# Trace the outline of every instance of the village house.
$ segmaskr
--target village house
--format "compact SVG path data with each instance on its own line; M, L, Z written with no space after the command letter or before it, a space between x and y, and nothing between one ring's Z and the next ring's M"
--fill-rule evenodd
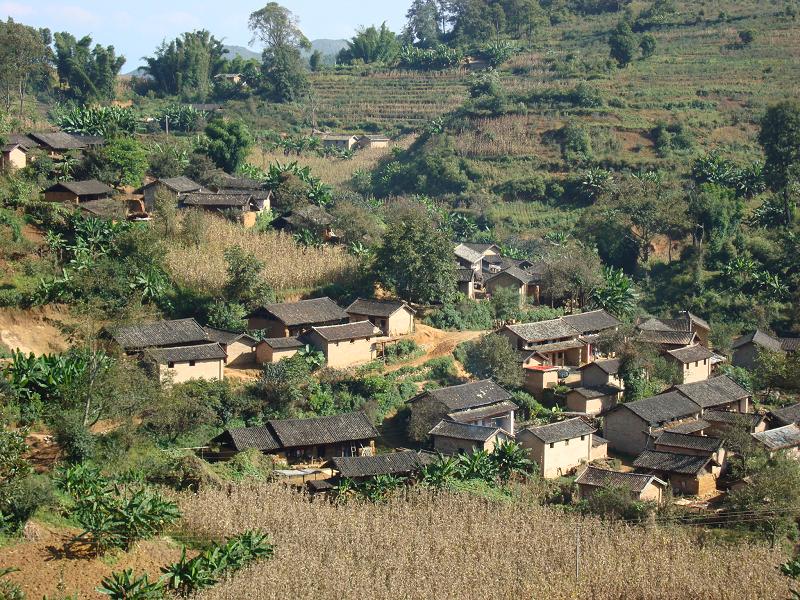
M492 381L490 379L425 391L407 401L411 410L411 420L427 423L424 431L428 431L441 420L446 419L462 423L497 428L510 433L514 433L515 413L518 407L512 400L513 396L507 391Z
M704 346L699 344L695 344L690 346L669 350L664 353L665 358L675 364L680 370L683 384L692 383L707 380L711 375L711 361L714 354Z
M706 456L710 454L719 467L715 467L718 471L713 471L715 476L719 476L721 472L725 470L727 456L723 444L723 439L720 438L669 431L665 431L653 440L653 449L662 452L671 452L679 454L687 454L701 456Z
M384 335L393 337L411 334L414 330L414 317L417 312L405 302L398 300L369 300L358 298L345 310L352 322L368 320L381 329Z
M681 393L704 409L726 410L739 413L748 413L750 406L750 401L752 394L740 386L732 379L725 374L702 381L686 384L677 385L673 388Z
M768 415L771 423L776 427L793 424L800 424L800 403L796 403L788 406L771 410Z
M641 342L653 345L663 352L697 344L697 334L693 332L650 330L639 330L636 339Z
M323 240L327 242L334 242L339 239L333 228L334 217L323 208L315 205L310 205L295 210L287 214L280 216L273 221L272 225L275 229L292 233L307 230L318 236Z
M617 405L622 395L622 390L614 385L601 385L586 387L582 386L570 389L566 396L566 406L568 411L578 413L595 416L603 414L607 412Z
M448 455L459 454L471 454L477 451L492 452L498 445L513 439L513 434L498 427L469 424L443 419L432 429L428 433L432 441L433 449L437 452Z
M464 243L459 243L454 248L454 253L456 261L461 268L467 268L471 269L477 273L481 273L483 270L483 263L484 253L471 247L472 246Z
M662 504L668 484L655 476L637 473L615 471L601 468L590 465L578 475L575 481L577 488L577 496L579 500L586 500L599 490L616 489L623 489L630 492L632 500Z
M309 331L312 327L334 325L349 322L349 315L328 297L317 298L286 303L275 303L257 308L247 315L249 330L264 330L268 337L293 337Z
M58 202L76 204L92 201L106 199L110 198L114 191L105 184L96 180L85 180L87 181L69 182L60 182L53 185L43 191L45 200L51 202Z
M0 146L0 172L6 172L24 168L27 164L29 149L21 143L15 142L9 142Z
M281 360L295 356L300 350L306 346L305 342L301 341L299 337L294 336L290 337L266 338L259 341L256 350L256 362L260 365L279 362Z
M727 410L718 410L710 409L704 411L702 421L705 425L699 434L713 436L724 437L731 427L741 427L751 432L757 432L767 430L767 422L762 414L754 413L744 413L734 412Z
M603 435L609 442L610 448L622 453L635 456L647 448L652 431L683 419L698 419L702 411L701 407L678 391L670 391L653 397L620 404L609 411L605 416Z
M540 304L540 287L541 279L537 274L531 273L515 266L511 266L499 272L484 279L484 286L487 294L490 296L494 294L501 288L515 289L519 296L520 307L523 307L528 304Z
M521 351L519 354L521 358L523 373L523 388L538 400L543 400L545 390L555 388L562 384L566 384L566 379L573 371L560 366L542 365L538 364L541 359L530 352Z
M621 376L620 371L621 362L620 359L613 358L611 359L598 360L587 364L581 367L581 386L590 388L597 386L609 385L624 390L624 382Z
M640 331L663 332L671 332L694 333L691 339L696 339L698 343L708 348L709 346L710 325L703 319L687 311L681 311L676 318L671 319L661 318L651 318L640 321L637 326Z
M88 216L108 221L117 222L128 220L148 220L148 216L137 210L140 207L134 202L128 202L114 198L103 198L101 199L84 201L78 204L78 210Z
M321 141L323 147L334 148L341 150L352 150L359 140L358 136L345 134L326 134L322 136Z
M456 272L457 288L459 293L464 295L467 299L474 300L477 298L476 290L481 281L477 272L471 268L467 268L457 267Z
M367 363L377 358L377 351L375 339L381 336L382 332L369 321L363 321L334 325L313 327L300 338L305 341L316 349L324 354L326 363L329 368L346 368Z
M735 366L751 369L755 368L758 351L762 350L780 353L793 352L800 351L800 338L776 338L758 329L755 330L739 337L733 342L732 347L733 351L732 358L732 364Z
M171 178L157 179L136 190L143 195L145 211L152 212L156 198L159 193L171 196L177 205L179 195L202 191L203 187L186 177L180 176Z
M593 344L596 342L600 334L610 332L616 331L622 323L618 319L603 309L595 310L561 316L562 320L579 332L582 339Z
M267 191L264 181L256 179L223 173L216 183L213 187L213 191L221 193L244 192L262 192Z
M378 437L378 433L366 415L362 411L337 415L302 419L270 420L263 426L227 429L209 443L217 449L216 456L223 459L231 457L239 452L254 448L265 454L275 455L290 463L316 463L343 456L369 456L375 454L375 441Z
M590 353L589 344L580 339L580 332L560 318L532 323L505 325L498 333L507 337L513 348L532 352L534 356L531 364L546 366L580 366L588 361Z
M210 340L220 345L226 353L227 357L226 365L229 367L233 366L254 365L256 358L256 348L258 344L258 340L245 333L232 332L213 328L206 326L203 328Z
M608 441L595 433L592 436L592 442L590 452L590 462L601 460L604 460L608 458Z
M218 192L214 193L208 192L193 192L179 196L179 207L184 208L196 208L215 213L228 212L235 213L245 228L249 228L255 226L259 214L270 208L271 192L240 192L228 193Z
M788 455L796 459L800 459L800 427L795 423L784 426L759 432L751 433L752 437L769 452L770 456L774 455L776 452L783 451Z
M716 491L716 483L719 466L715 461L711 453L701 455L645 450L635 459L633 466L639 472L653 475L664 481L668 481L674 492L687 495L699 495L703 496Z
M368 134L359 136L357 139L356 145L360 148L367 149L381 149L388 148L390 144L390 138L384 135L374 135Z
M218 380L224 380L225 361L227 357L225 351L219 343L213 343L185 346L149 348L143 352L144 361L151 360L157 365L159 372L159 379L162 383L175 384L195 379Z
M50 158L57 159L63 158L65 154L71 151L81 151L91 146L103 145L104 141L101 137L87 137L73 135L65 132L35 132L29 133L26 137L33 141L35 147L40 149L47 153ZM32 150L33 146L28 148Z
M348 479L355 482L361 482L377 476L388 475L407 478L412 478L436 457L434 455L408 450L363 456L343 456L335 457L323 465L333 470L336 474L330 481L335 482L342 479Z
M592 436L597 430L581 418L578 417L537 427L528 427L517 433L517 441L529 451L530 458L538 465L540 474L545 478L556 478L567 474L580 465L591 461L592 449Z
M126 354L134 355L145 349L159 347L172 347L207 344L211 342L206 331L192 318L159 321L119 327L109 332L111 337Z

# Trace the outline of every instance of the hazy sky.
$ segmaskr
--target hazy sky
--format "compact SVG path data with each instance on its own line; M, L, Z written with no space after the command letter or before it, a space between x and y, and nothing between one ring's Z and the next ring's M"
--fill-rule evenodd
M79 38L87 34L91 34L94 42L113 46L128 59L122 72L131 70L139 65L141 56L150 55L163 39L172 39L182 32L197 29L207 29L218 38L224 38L226 44L247 46L250 36L247 27L247 15L264 5L267 1L221 0L121 0L65 0L61 2L53 0L0 0L0 16L38 27L47 27L54 31L69 31ZM351 37L355 26L377 24L386 21L392 29L399 32L404 23L404 15L412 0L282 0L281 3L299 17L301 28L309 39L329 38L334 39Z

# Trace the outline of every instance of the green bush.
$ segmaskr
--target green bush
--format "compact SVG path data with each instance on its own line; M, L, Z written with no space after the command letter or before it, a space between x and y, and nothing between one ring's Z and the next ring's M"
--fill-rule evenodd
M491 329L494 324L494 317L492 309L488 303L481 303L463 298L460 302L449 304L445 304L424 319L426 324L440 329L461 331L470 330L484 330Z

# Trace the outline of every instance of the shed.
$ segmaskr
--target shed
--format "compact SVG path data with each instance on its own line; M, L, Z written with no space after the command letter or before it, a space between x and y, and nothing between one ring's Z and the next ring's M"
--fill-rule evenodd
M261 364L274 363L286 358L290 358L295 355L301 349L307 345L296 336L291 337L271 338L266 338L259 341L256 348L256 363Z
M645 450L635 460L633 464L637 471L652 474L670 483L674 492L692 495L704 495L716 491L716 477L713 472L714 467L719 467L710 452L704 455L694 455L652 450Z
M512 434L498 427L476 425L447 420L442 420L428 432L432 441L434 450L443 454L471 454L477 451L491 452L500 444L513 438Z
M27 160L29 149L20 143L9 142L0 146L0 171L5 172L24 168L27 164Z
M369 320L387 336L395 336L411 334L414 330L414 317L416 313L406 302L399 300L369 300L358 298L345 310L350 318L351 322Z
M178 195L201 191L203 186L183 176L169 178L157 179L141 187L138 192L143 194L144 198L145 209L149 212L153 210L156 196L159 192L167 193L174 197L176 204Z
M148 348L144 353L144 357L153 359L159 367L160 381L170 383L181 383L193 379L222 380L224 376L224 368L226 357L225 351L219 343L211 343L185 346Z
M575 479L578 490L578 498L582 500L590 498L596 491L601 489L620 488L628 490L634 500L655 502L661 504L668 484L660 479L653 475L616 471L595 467L590 465Z
M334 457L325 465L337 472L337 478L345 478L357 481L362 481L380 475L389 475L407 477L412 476L420 471L424 466L430 462L426 456L412 450L407 450L367 456L350 456Z
M752 437L763 446L772 454L778 451L785 451L795 457L800 458L800 426L794 423L762 432L751 433Z
M580 368L581 372L581 385L585 387L591 387L601 385L612 385L620 389L624 389L624 382L620 374L621 359L613 358L611 359L599 360L585 364Z
M57 202L63 202L77 204L88 201L104 199L108 198L113 194L113 190L105 184L96 180L85 180L87 181L69 182L60 182L55 184L44 190L44 197L46 201Z
M264 330L269 337L288 337L295 336L308 331L315 326L324 326L345 323L349 321L349 315L328 297L317 298L286 303L274 303L259 307L247 315L249 330Z
M372 322L365 320L356 322L325 326L314 326L307 333L303 334L302 339L324 354L327 366L331 368L346 368L367 363L376 358L377 351L374 339L383 334Z
M227 366L240 366L254 364L256 358L255 353L258 342L254 337L242 332L232 332L205 326L203 328L210 340L220 344L227 354Z

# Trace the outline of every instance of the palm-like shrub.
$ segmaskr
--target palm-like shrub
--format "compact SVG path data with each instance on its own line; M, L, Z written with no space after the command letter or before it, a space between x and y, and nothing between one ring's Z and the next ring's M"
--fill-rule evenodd
M497 466L491 457L489 453L483 450L479 450L469 454L460 455L457 460L457 469L461 479L479 479L490 483L495 481L498 475Z
M104 136L109 137L119 133L134 134L139 128L139 120L132 109L115 106L60 106L54 110L53 117L59 127L66 132L84 135Z
M147 573L138 577L134 576L132 569L127 569L121 572L116 572L107 577L102 580L101 584L97 589L98 592L107 596L112 600L158 600L164 597L163 590L163 586L161 582L150 582Z
M513 441L506 441L497 446L489 456L497 469L498 476L501 482L506 483L516 474L530 472L534 464L528 457L525 448Z

